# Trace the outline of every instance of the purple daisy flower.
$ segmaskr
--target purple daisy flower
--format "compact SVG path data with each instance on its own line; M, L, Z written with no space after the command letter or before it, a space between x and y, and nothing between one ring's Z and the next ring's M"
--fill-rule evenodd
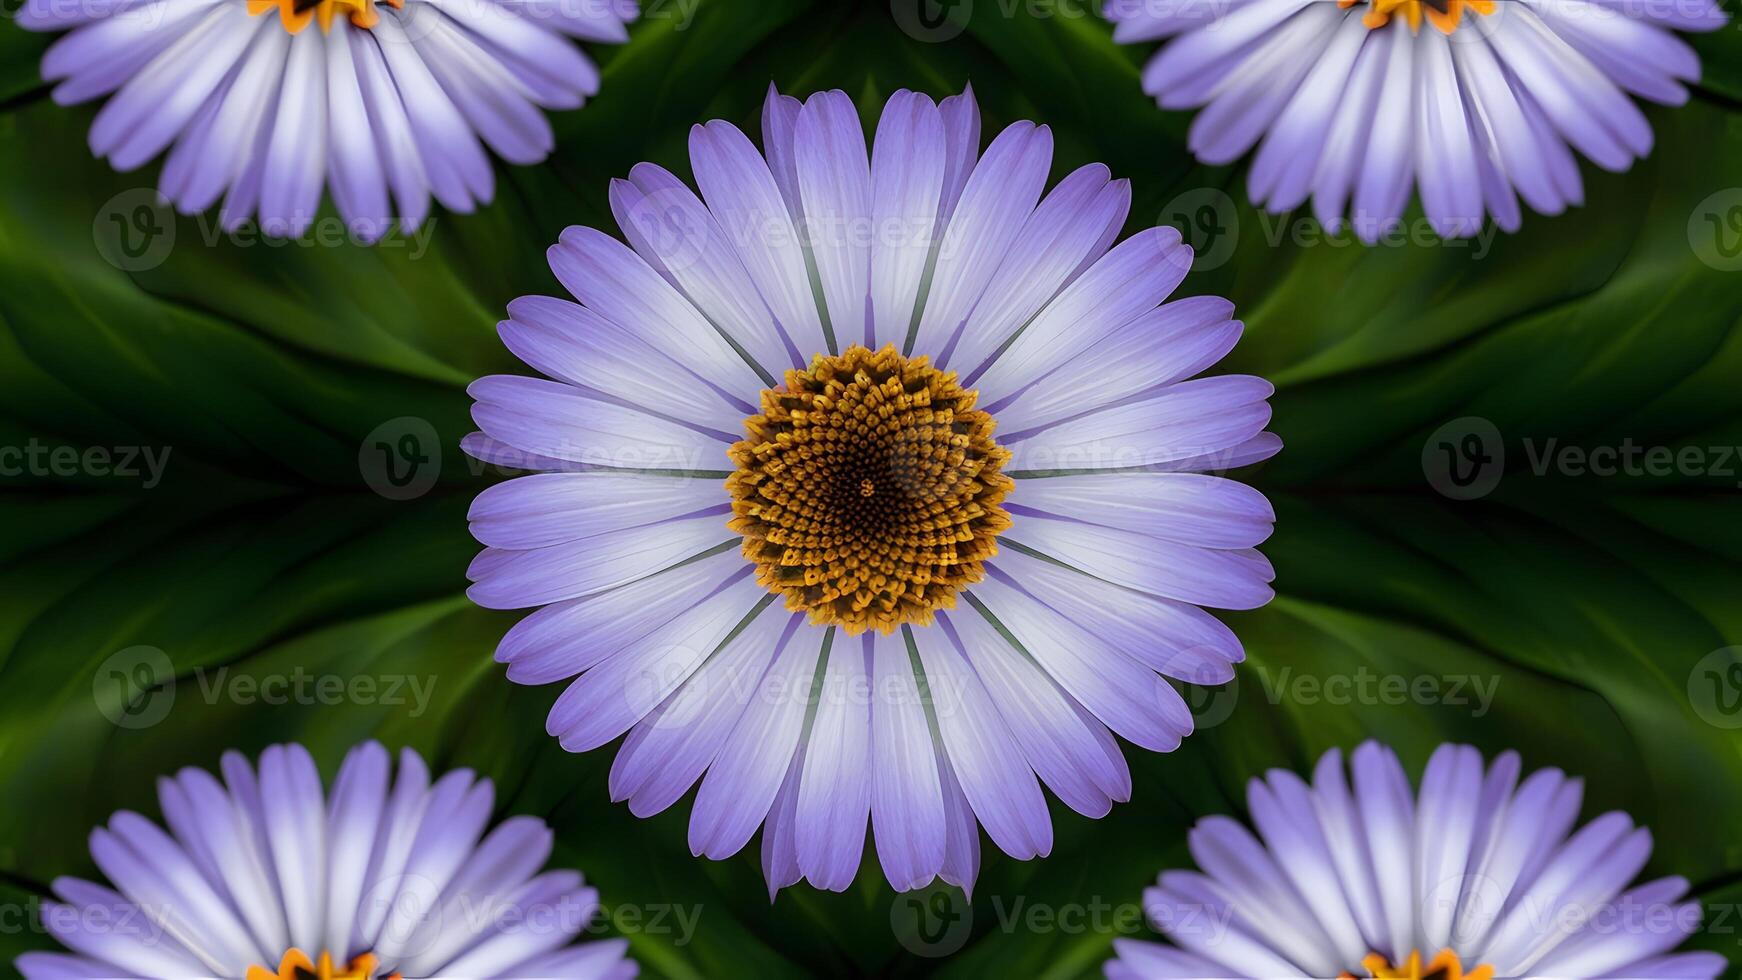
M1121 43L1167 42L1142 70L1143 89L1167 109L1204 108L1190 130L1189 147L1203 162L1226 165L1258 146L1248 181L1251 200L1273 212L1291 211L1310 199L1322 225L1338 231L1351 210L1355 234L1369 243L1396 226L1417 187L1428 219L1441 237L1472 237L1489 214L1507 232L1520 226L1520 202L1551 216L1584 202L1576 151L1609 171L1624 171L1652 149L1652 130L1632 96L1672 106L1687 101L1685 84L1700 78L1699 57L1673 31L1712 31L1728 21L1717 0L1235 0L1109 0L1105 10Z
M71 953L29 952L15 964L27 980L230 977L263 980L453 977L554 977L626 980L638 972L623 940L576 944L571 940L596 917L599 898L576 871L540 871L551 851L553 834L541 819L513 816L486 833L494 801L492 783L459 769L434 780L416 752L403 751L396 776L388 750L371 741L350 751L325 802L321 780L310 754L300 745L272 746L261 755L258 770L236 751L224 754L221 780L194 767L159 780L159 797L169 832L136 813L120 811L91 835L91 855L113 887L72 878L54 881L55 901L43 903L41 922Z
M770 892L799 880L841 891L855 878L870 825L885 874L898 890L943 880L969 886L978 866L978 826L1016 859L1048 854L1053 837L1042 783L1077 812L1100 817L1132 787L1115 734L1150 750L1171 751L1192 728L1191 713L1168 679L1222 684L1244 656L1236 636L1200 606L1249 610L1271 599L1271 566L1257 551L1275 517L1260 492L1208 473L1272 456L1268 383L1245 375L1194 379L1230 351L1242 329L1220 297L1169 300L1193 258L1173 229L1149 229L1114 245L1131 203L1128 185L1097 163L1079 168L1046 192L1053 144L1047 127L1016 122L980 153L979 113L970 93L942 101L899 91L868 140L852 100L837 90L801 102L769 91L762 151L727 121L694 127L689 145L700 197L667 170L643 163L610 191L628 245L594 228L570 227L548 255L556 276L579 301L520 298L500 331L511 351L550 380L501 375L476 381L470 454L489 462L542 472L487 489L471 509L472 533L487 547L470 569L472 600L491 609L541 608L509 631L496 656L520 684L572 681L549 715L547 730L575 753L624 737L609 789L641 816L665 810L699 782L689 836L693 853L720 860L741 850L759 827Z
M485 147L514 164L540 163L553 148L553 133L542 109L576 109L599 88L599 69L569 38L620 44L637 12L634 0L182 0L25 0L18 21L33 30L71 30L45 53L41 70L59 104L74 104L110 95L89 132L91 150L121 171L132 171L169 150L158 192L185 213L203 212L222 201L221 222L231 231L256 215L267 234L296 238L310 228L328 183L337 209L358 238L374 241L398 225L408 233L423 224L433 198L452 211L466 213L494 197L494 174Z
M1631 885L1651 854L1652 836L1620 812L1610 812L1576 829L1583 784L1556 769L1539 770L1522 779L1519 755L1507 751L1487 766L1476 748L1443 744L1429 761L1417 796L1393 751L1369 741L1351 755L1352 787L1337 749L1322 756L1310 785L1290 771L1274 770L1249 785L1248 802L1258 837L1229 817L1207 817L1189 835L1190 850L1203 872L1166 871L1143 898L1148 919L1177 945L1116 939L1117 958L1105 965L1108 980L1343 977L1473 980L1500 978L1715 978L1725 969L1724 957L1708 952L1673 953L1698 927L1702 913L1681 877Z

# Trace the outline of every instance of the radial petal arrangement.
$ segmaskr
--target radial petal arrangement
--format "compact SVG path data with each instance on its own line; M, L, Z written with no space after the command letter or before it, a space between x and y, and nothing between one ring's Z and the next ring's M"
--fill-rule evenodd
M224 754L218 775L192 767L158 780L166 829L138 814L122 810L91 834L91 856L109 884L64 877L53 882L54 899L42 905L42 924L70 953L25 953L15 964L27 980L224 977L264 980L466 977L565 977L580 980L627 980L638 973L624 940L574 943L599 913L598 896L577 871L541 870L552 849L553 832L538 818L512 817L491 828L492 782L460 769L434 779L418 753L405 749L396 768L386 748L371 741L351 750L327 792L310 754L300 745L270 746L254 766L236 751Z
M578 302L533 296L512 303L500 336L540 377L494 376L476 381L470 454L533 473L489 488L471 508L472 532L485 547L470 569L472 599L487 608L538 609L509 631L496 654L516 683L567 683L546 725L568 751L585 752L622 738L609 790L640 816L661 812L695 789L691 850L718 860L740 851L759 830L770 891L800 881L840 891L855 878L870 830L885 876L900 890L941 879L969 886L978 868L979 829L1020 860L1049 853L1053 835L1043 788L1092 818L1129 796L1132 782L1115 735L1157 752L1173 750L1194 724L1175 683L1224 684L1245 654L1232 631L1202 608L1251 609L1271 599L1272 568L1256 550L1275 520L1260 492L1216 474L1275 454L1266 381L1233 375L1198 378L1232 349L1242 329L1226 299L1170 299L1193 260L1173 229L1147 229L1115 245L1131 204L1128 185L1092 163L1047 188L1053 147L1048 128L1019 121L982 147L972 92L938 102L905 90L889 100L869 138L845 94L825 91L804 102L769 92L760 149L727 121L694 127L689 146L699 194L663 168L642 163L609 197L626 243L593 228L569 228L549 254L552 271Z
M1679 106L1700 76L1700 58L1675 32L1715 31L1729 20L1716 0L1252 0L1109 0L1104 9L1121 43L1163 42L1142 72L1143 89L1167 109L1202 109L1190 128L1189 149L1207 164L1231 164L1256 147L1247 181L1253 203L1280 214L1308 203L1323 226L1339 231L1350 217L1355 234L1368 243L1395 232L1415 192L1435 233L1446 238L1475 236L1488 215L1507 232L1521 226L1521 204L1549 216L1584 203L1577 153L1609 171L1623 171L1652 150L1653 130L1634 99Z
M351 236L373 242L397 227L409 234L426 220L432 198L451 211L468 213L495 195L490 151L517 165L541 162L554 148L553 132L543 110L578 108L599 89L599 70L574 40L620 44L637 12L636 0L586 0L580 3L493 0L24 0L17 20L29 30L70 31L45 53L40 70L63 106L106 97L89 134L90 149L122 172L138 169L168 151L157 190L185 214L219 207L221 224L230 231L256 217L267 235L297 238L313 225L326 187Z
M1309 783L1290 771L1274 770L1249 784L1248 803L1257 834L1226 816L1202 819L1188 838L1201 872L1169 871L1143 897L1147 917L1173 944L1115 939L1117 957L1106 965L1107 980L1342 977L1477 980L1518 977L1587 978L1717 978L1727 965L1718 953L1676 951L1699 927L1702 909L1680 877L1635 884L1652 851L1651 833L1616 811L1579 826L1583 782L1552 768L1523 775L1519 755L1507 751L1488 764L1474 747L1443 744L1427 764L1418 794L1391 749L1370 741L1354 751L1347 765L1337 749L1322 756Z

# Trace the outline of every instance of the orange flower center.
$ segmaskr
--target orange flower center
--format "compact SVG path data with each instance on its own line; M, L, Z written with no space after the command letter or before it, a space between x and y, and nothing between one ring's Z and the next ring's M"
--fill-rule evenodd
M379 23L379 14L376 8L376 0L248 0L249 15L257 16L276 9L284 29L293 35L301 33L312 22L318 21L323 33L329 33L336 17L343 12L354 26L361 29L371 29ZM384 0L393 9L403 9L404 0Z
M1493 980L1494 968L1489 965L1481 965L1466 972L1458 955L1450 949L1444 949L1424 966L1421 951L1412 951L1403 964L1393 965L1383 954L1373 953L1364 958L1362 965L1369 977L1375 980ZM1345 973L1339 980L1356 980L1353 974Z
M817 356L808 371L788 370L784 385L762 392L762 413L746 420L747 437L729 450L737 469L727 482L735 513L729 526L744 536L742 551L757 566L759 582L819 625L839 626L852 635L874 628L887 634L903 623L930 624L935 610L953 608L958 592L983 578L983 562L997 553L995 537L1012 523L999 504L1015 484L999 470L1011 455L993 440L994 419L974 407L977 393L959 386L954 373L931 368L926 357L905 358L888 345L877 353L857 345L839 356Z
M1484 16L1492 15L1497 9L1497 0L1368 0L1369 8L1362 22L1371 29L1385 27L1394 13L1402 12L1412 32L1419 32L1424 18L1445 34L1449 35L1460 25L1466 8ZM1340 8L1348 9L1362 0L1338 0Z
M374 973L380 964L373 953L365 953L354 958L342 970L336 967L331 954L323 951L317 961L313 961L300 949L293 948L286 952L275 973L264 966L256 965L249 968L244 980L377 980ZM378 980L400 980L400 974L394 973Z

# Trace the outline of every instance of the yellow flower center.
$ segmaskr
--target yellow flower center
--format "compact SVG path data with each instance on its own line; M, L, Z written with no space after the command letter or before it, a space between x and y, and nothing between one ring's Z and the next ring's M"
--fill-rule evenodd
M293 948L286 952L275 973L264 966L256 965L249 967L245 980L376 980L375 972L379 965L378 959L371 953L362 954L350 961L342 970L336 968L331 953L322 952L318 961L312 962L301 949ZM401 980L396 972L379 980Z
M1450 949L1444 949L1424 966L1421 951L1412 951L1406 961L1399 965L1393 965L1384 955L1377 953L1370 954L1363 961L1363 967L1373 980L1494 980L1494 967L1483 965L1466 972L1458 955ZM1355 980L1354 974L1345 973L1340 980Z
M376 8L376 0L248 0L248 12L254 17L276 9L284 28L292 35L300 34L312 22L318 21L323 33L329 33L336 17L342 13L348 16L352 24L361 29L371 29L379 23L379 14ZM393 9L403 9L404 0L384 0Z
M817 356L808 371L788 370L784 384L761 393L762 413L745 420L748 436L729 450L737 471L726 481L735 512L729 526L744 536L742 553L758 566L758 581L817 624L839 626L854 635L873 627L887 634L903 623L929 625L936 610L954 608L957 593L984 577L983 562L997 553L995 537L1012 522L998 505L1015 484L999 472L1011 455L993 440L994 420L974 407L978 393L958 386L955 373L933 369L925 357L906 359L889 346L876 353L856 345L840 356Z
M1413 32L1419 32L1424 17L1443 33L1449 35L1460 25L1466 8L1484 16L1492 15L1497 9L1497 0L1368 0L1369 8L1362 22L1371 29L1387 26L1392 15L1401 11ZM1340 8L1348 9L1362 0L1338 0Z

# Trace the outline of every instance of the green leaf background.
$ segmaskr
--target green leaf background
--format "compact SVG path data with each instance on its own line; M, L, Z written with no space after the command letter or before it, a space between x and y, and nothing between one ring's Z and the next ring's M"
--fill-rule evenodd
M1620 807L1656 832L1650 874L1684 874L1710 910L1698 944L1742 962L1742 727L1699 695L1716 651L1742 642L1742 443L1742 275L1703 262L1711 197L1742 182L1742 36L1735 27L1696 40L1709 75L1684 108L1651 110L1657 150L1626 175L1587 169L1587 206L1475 245L1356 246L1345 240L1270 241L1286 225L1245 206L1241 168L1200 167L1182 149L1189 115L1160 112L1138 89L1142 50L1119 48L1085 3L980 2L962 34L936 44L905 34L890 4L813 0L705 0L687 11L666 0L605 61L604 92L583 111L556 116L559 150L544 167L500 169L497 202L472 216L437 214L427 240L371 249L210 241L210 219L174 218L175 245L160 266L126 273L99 253L104 221L156 174L115 175L84 148L93 109L53 106L34 68L47 39L0 24L0 447L150 447L169 454L161 478L0 476L0 908L0 962L49 942L19 916L59 873L91 874L86 833L120 807L156 815L156 776L290 738L307 744L329 774L348 746L369 736L419 749L438 767L471 766L498 781L500 812L545 816L558 830L557 862L585 870L648 976L1096 976L1115 936L1142 934L1132 908L1156 872L1189 863L1182 834L1201 815L1244 812L1244 781L1270 767L1306 768L1326 748L1383 738L1417 771L1436 744L1451 738L1585 776L1589 815ZM1277 503L1277 601L1232 619L1251 655L1235 685L1196 693L1202 730L1171 756L1130 749L1134 798L1097 822L1055 806L1056 845L1048 860L1016 863L986 844L976 894L897 898L870 861L845 895L793 888L769 902L754 847L724 863L692 859L685 844L688 802L646 821L607 801L608 751L570 757L543 735L541 721L557 690L510 686L490 656L512 618L474 608L463 597L467 502L492 477L459 454L473 376L516 368L492 328L515 295L558 292L542 254L566 224L610 226L606 182L646 159L685 173L688 126L716 116L753 128L769 81L794 94L843 87L872 119L883 98L904 86L942 97L973 81L990 132L1018 118L1047 122L1057 135L1056 174L1099 159L1135 185L1131 230L1179 219L1210 257L1184 290L1232 297L1249 329L1228 367L1273 378L1284 454L1247 475ZM348 679L412 675L434 685L427 703L241 704L206 685L302 673ZM1423 450L1443 427L1474 416L1494 424L1508 461L1496 491L1470 502L1441 496L1424 477ZM1656 446L1697 449L1706 464L1663 475L1537 474L1534 455L1551 439L1558 447ZM173 664L167 715L147 728L113 724L112 654L145 645ZM430 426L434 487L408 501L383 498L364 480L373 441ZM1475 678L1494 694L1341 704L1310 685L1353 677ZM693 935L644 920L647 909L672 903L701 913ZM941 939L915 932L918 913L945 909ZM1195 221L1201 201L1223 202L1212 225Z

